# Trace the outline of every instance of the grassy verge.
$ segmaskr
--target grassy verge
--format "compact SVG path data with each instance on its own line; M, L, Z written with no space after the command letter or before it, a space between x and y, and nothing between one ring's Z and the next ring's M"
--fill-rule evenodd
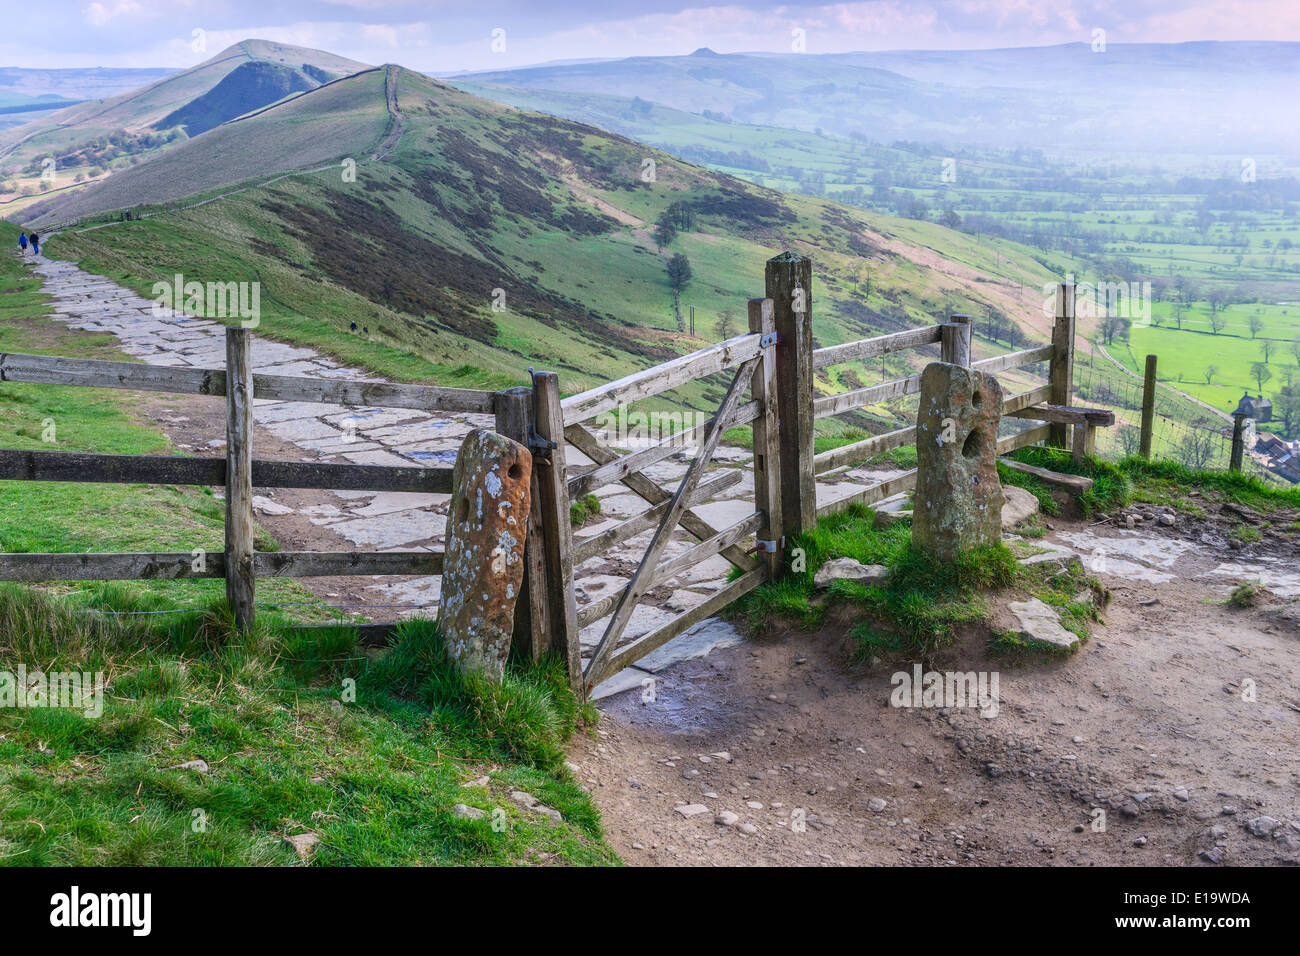
M774 618L793 619L810 628L818 626L833 602L846 602L862 610L863 616L850 632L858 646L857 655L864 659L879 653L925 657L951 641L960 626L988 622L992 616L987 597L994 592L1017 589L1041 598L1062 612L1062 625L1086 638L1086 623L1095 613L1095 607L1077 597L1093 586L1081 570L1041 566L1029 569L1020 565L1014 552L1004 545L975 550L952 562L939 562L913 549L910 525L903 521L886 528L875 528L873 511L858 506L822 521L815 529L795 539L794 547L804 549L805 569L759 587L736 605L753 629L762 629ZM829 588L829 600L819 596L814 583L815 573L826 561L842 557L888 567L891 574L882 586L868 586L858 582L836 581Z
M286 837L315 837L311 860L326 865L609 863L615 859L601 841L597 811L563 766L562 742L582 717L557 664L511 670L500 686L459 677L447 666L436 626L424 620L407 622L394 648L371 657L357 651L354 632L337 628L291 631L284 620L267 615L251 634L236 634L221 607L156 618L91 616L69 601L10 586L0 590L0 654L29 668L100 673L105 685L100 716L92 708L0 708L0 861L21 865L284 865L300 862ZM563 814L558 824L510 799L511 791L524 791ZM482 819L464 819L452 809L459 803L484 811ZM487 786L462 786L484 776Z

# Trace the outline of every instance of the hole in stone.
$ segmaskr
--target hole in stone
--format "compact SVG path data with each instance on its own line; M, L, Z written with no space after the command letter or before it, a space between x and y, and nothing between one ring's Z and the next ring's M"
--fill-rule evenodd
M522 469L518 463L513 463L508 470L508 477L514 480L518 480L522 475Z
M469 502L468 498L461 498L458 509L458 521L463 523L468 518Z
M974 429L967 437L963 445L962 453L965 458L974 458L979 455L981 446L980 432Z
M979 390L974 390L972 397L972 406L976 408L980 407L982 403L982 395Z

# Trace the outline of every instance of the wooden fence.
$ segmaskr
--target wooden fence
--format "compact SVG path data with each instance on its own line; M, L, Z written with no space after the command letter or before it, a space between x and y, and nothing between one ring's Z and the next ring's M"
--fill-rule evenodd
M1059 286L1051 344L971 362L971 323L958 315L936 325L815 349L812 334L812 263L787 252L767 261L765 297L748 302L748 332L653 368L565 398L555 372L532 373L532 386L502 392L254 374L248 330L226 330L226 369L204 370L0 353L0 381L150 390L226 397L227 446L225 459L0 450L0 479L226 486L226 521L223 553L65 554L0 554L0 579L21 581L225 577L228 600L241 626L252 624L257 577L441 574L442 552L255 552L253 541L253 487L450 493L452 469L271 461L254 459L252 402L256 398L493 414L498 431L531 447L534 459L532 507L527 533L524 586L516 614L516 650L535 659L549 650L565 657L573 688L582 694L783 571L785 540L851 504L871 504L915 487L915 469L817 507L816 478L916 440L912 425L818 454L814 453L815 421L916 393L920 388L919 374L831 395L816 396L813 375L824 368L938 343L942 360L994 373L1050 362L1049 383L1006 398L1002 414L1041 422L999 441L999 454L1046 440L1063 447L1077 422L1076 452L1090 440L1093 423L1084 410L1070 408L1075 319L1073 286ZM721 372L731 375L724 399L709 419L630 452L612 449L586 423L596 417ZM628 643L622 641L633 612L650 590L717 554L733 564L735 576L705 600ZM754 505L748 514L724 528L715 528L695 510L742 480L737 468L708 473L723 431L741 425L753 428ZM654 533L627 585L579 610L573 569L647 530ZM570 522L570 501L617 482L646 502L644 510L606 530L576 540ZM698 449L674 491L666 490L645 470L694 443ZM678 527L698 541L667 560L667 545ZM581 631L608 617L608 621L584 662ZM566 461L571 446L593 463L573 470Z
M254 544L253 487L450 493L452 469L258 460L253 457L253 398L448 411L494 413L497 393L489 391L256 374L251 369L251 334L244 328L226 330L226 369L205 370L9 353L0 354L0 381L115 388L226 397L226 454L224 459L117 455L0 449L0 480L19 480L225 486L226 496L225 538L223 552L28 554L0 554L0 580L36 581L225 578L227 598L238 623L245 628L254 622L255 581L257 577L441 574L442 552L408 551L364 552L255 552Z

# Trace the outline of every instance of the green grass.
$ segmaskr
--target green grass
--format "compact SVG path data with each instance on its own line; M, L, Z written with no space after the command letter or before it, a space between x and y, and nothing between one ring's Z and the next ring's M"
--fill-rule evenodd
M311 831L319 836L315 865L529 864L544 859L577 865L617 862L601 839L597 810L563 766L563 741L589 713L580 712L558 662L511 667L500 686L458 676L448 665L435 624L417 620L405 623L392 650L363 655L348 630L290 631L285 620L266 614L251 633L238 634L223 606L160 618L87 616L82 605L7 585L0 589L0 649L5 661L45 668L104 673L103 715L87 716L81 709L0 709L0 862L21 865L288 865L299 862L283 837ZM511 801L510 790L522 789L564 814L558 826ZM458 819L451 811L456 802L479 807L489 815L481 821ZM170 768L193 760L206 761L208 773ZM488 788L464 788L461 784L482 774L490 777Z
M1120 462L1117 467L1137 485L1140 493L1149 497L1158 497L1174 502L1186 500L1180 493L1191 487L1211 491L1234 502L1264 511L1300 507L1300 488L1266 484L1253 476L1225 471L1201 471L1188 468L1176 462L1164 460L1148 461L1132 456Z
M572 527L580 527L593 518L601 514L602 507L599 499L595 494L589 493L576 500L570 502L570 519Z
M1092 489L1077 497L1083 516L1089 517L1097 512L1124 506L1132 497L1132 481L1119 465L1094 457L1088 457L1081 463L1076 463L1068 451L1044 446L1031 446L1015 451L1009 456L1019 461L1063 474L1082 475L1093 480ZM1054 506L1046 504L1050 494L1045 494L1046 487L1039 479L999 466L999 473L1005 481L1025 488L1035 494L1049 514L1057 513Z

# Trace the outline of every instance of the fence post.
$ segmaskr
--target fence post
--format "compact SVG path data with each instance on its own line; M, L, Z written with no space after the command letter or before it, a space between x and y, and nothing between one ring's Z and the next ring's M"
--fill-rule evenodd
M226 465L225 572L227 601L238 627L245 631L253 626L255 617L254 531L252 482L253 434L253 392L251 354L251 333L248 329L231 327L226 329L226 394L227 398Z
M536 407L536 429L541 438L556 443L538 469L541 522L546 566L545 583L551 628L551 649L562 655L566 663L570 685L580 699L585 697L576 598L573 586L573 548L567 484L563 414L557 374L553 372L536 372L533 377ZM545 452L538 448L534 457L545 456Z
M1075 288L1074 284L1060 283L1057 288L1055 316L1052 335L1053 354L1050 363L1049 381L1050 393L1049 403L1062 406L1071 404L1073 385L1073 369L1075 326ZM1070 444L1070 425L1061 423L1050 424L1048 443L1054 447L1065 448Z
M521 592L516 607L512 646L524 659L536 661L548 650L551 642L546 585L545 551L542 536L542 522L538 471L540 463L535 457L531 479L531 506L527 521L524 558L525 568ZM496 431L528 447L533 418L531 388L515 387L497 394L495 401Z
M1157 379L1157 356L1149 353L1146 358L1142 405L1139 454L1143 458L1149 460L1151 456Z
M766 298L773 300L775 328L779 335L779 343L776 347L776 385L779 426L779 458L781 465L781 499L782 531L787 535L797 534L816 526L814 455L812 300L812 259L787 252L767 260L765 278Z
M780 455L780 434L777 401L777 360L775 348L766 348L750 382L752 398L762 405L762 414L753 422L754 478L754 495L756 508L764 512L766 518L757 533L758 540L777 541L782 535L782 515ZM751 299L748 304L749 332L766 335L774 331L774 305L772 299ZM770 580L781 576L785 568L785 550L779 548L773 552L759 551L759 558Z
M953 314L941 328L941 361L969 368L971 361L971 316L963 314Z
M1244 454L1244 427L1247 415L1236 411L1233 416L1234 420L1230 463L1229 467L1231 472L1238 473L1242 470Z

